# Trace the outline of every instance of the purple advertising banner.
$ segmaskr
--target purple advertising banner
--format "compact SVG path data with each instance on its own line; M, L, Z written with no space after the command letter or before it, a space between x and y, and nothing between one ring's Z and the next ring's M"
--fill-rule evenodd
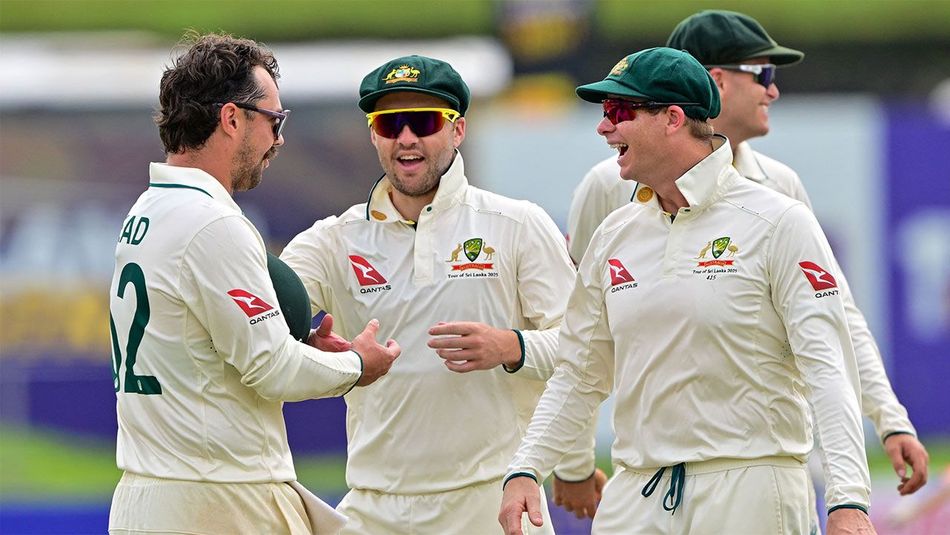
M950 379L950 117L942 119L921 106L902 104L890 106L886 111L887 120L885 205L887 226L880 242L882 260L888 264L888 282L882 290L888 294L890 343L889 374L899 399L907 408L912 421L922 436L950 435L950 389L947 384Z

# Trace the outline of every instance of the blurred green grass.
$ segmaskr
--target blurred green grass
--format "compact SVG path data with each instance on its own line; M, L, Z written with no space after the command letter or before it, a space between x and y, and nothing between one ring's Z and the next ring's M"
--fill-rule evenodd
M88 30L145 30L176 39L186 27L204 31L223 31L267 41L285 41L335 38L414 39L466 35L495 35L502 20L505 3L497 0L85 0L1 0L0 5L0 32L44 32ZM592 4L592 31L611 41L624 42L634 36L645 41L663 41L673 26L687 15L705 8L730 9L748 13L765 24L779 41L793 35L798 42L831 41L869 41L947 39L947 22L950 18L950 2L941 0L722 0L712 3L707 0L600 0Z
M110 441L86 439L63 433L5 425L0 425L0 501L38 501L101 502L109 500L121 472L115 467L114 444ZM346 492L344 460L342 456L294 456L299 481L319 495L328 496L341 496ZM950 437L925 440L931 458L929 468L931 474L936 477L942 469L950 465ZM874 478L895 478L889 461L878 443L868 445L869 467ZM598 458L598 465L607 472L611 473L608 457Z

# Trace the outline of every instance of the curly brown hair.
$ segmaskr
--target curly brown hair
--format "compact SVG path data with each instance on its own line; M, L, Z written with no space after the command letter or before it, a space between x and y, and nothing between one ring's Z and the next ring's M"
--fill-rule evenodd
M236 102L253 103L265 96L264 90L257 83L253 73L255 67L263 67L275 81L279 78L278 64L271 51L254 41L221 34L200 35L189 31L182 39L181 45L190 47L162 75L160 86L159 107L154 116L166 154L201 149L218 126L218 103Z

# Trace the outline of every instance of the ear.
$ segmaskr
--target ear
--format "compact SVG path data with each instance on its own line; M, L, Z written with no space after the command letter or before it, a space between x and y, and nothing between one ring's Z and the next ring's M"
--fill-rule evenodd
M668 121L666 127L668 133L672 133L683 127L686 123L687 117L683 109L677 105L667 107L667 115Z
M464 139L465 135L465 131L466 123L464 117L459 117L453 124L453 143L455 148L459 147Z
M238 137L238 133L242 127L246 118L240 109L236 107L233 103L228 103L221 107L219 114L219 127L224 135L228 137L234 138Z
M725 72L722 68L714 67L708 70L710 75L721 92L723 91L725 82Z

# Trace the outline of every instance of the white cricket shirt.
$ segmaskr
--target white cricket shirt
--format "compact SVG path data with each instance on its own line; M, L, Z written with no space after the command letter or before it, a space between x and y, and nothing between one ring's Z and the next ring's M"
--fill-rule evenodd
M388 374L370 386L347 393L348 486L398 494L434 493L452 490L501 478L522 436L547 379L554 371L559 324L575 274L559 231L548 215L533 203L509 199L468 185L459 153L442 179L433 202L423 209L415 228L401 217L390 200L391 185L385 177L374 186L367 203L353 206L339 217L325 218L293 239L280 257L300 275L309 292L314 307L334 314L334 329L349 339L359 333L372 317L380 320L379 339L395 338L404 350ZM524 342L524 365L515 374L501 368L460 374L448 370L435 351L427 347L428 329L439 321L477 321L499 328L519 329ZM580 448L589 461L579 474L560 474L582 480L593 471L592 447Z
M282 402L341 395L354 385L361 373L361 362L354 352L326 353L293 340L282 315L267 271L264 241L221 184L203 170L151 163L150 186L129 210L116 249L116 269L109 293L118 424L117 465L125 471L161 478L217 482L267 482L296 480L281 410Z
M843 273L836 260L828 267L839 274L838 282L843 291L845 309L856 355L861 382L862 411L872 422L881 441L892 433L916 433L905 408L898 400L887 376L879 349L863 314L857 306ZM587 173L574 192L568 218L568 246L571 257L579 263L595 230L609 213L632 202L637 182L620 178L617 157L613 156L598 163ZM747 141L736 145L732 164L743 177L804 203L811 210L812 205L798 174L788 166L752 149Z
M805 457L813 447L810 399L823 446L821 453L826 473L828 507L843 504L868 505L869 479L857 396L858 379L840 291L830 249L813 215L805 205L745 179L732 166L732 152L723 137L719 148L676 181L691 206L679 210L674 223L661 208L652 189L641 185L635 193L635 201L609 215L595 233L582 263L562 327L559 352L563 362L549 383L509 472L548 474L559 453L568 447L607 394L615 395L613 461L641 470L718 458Z

